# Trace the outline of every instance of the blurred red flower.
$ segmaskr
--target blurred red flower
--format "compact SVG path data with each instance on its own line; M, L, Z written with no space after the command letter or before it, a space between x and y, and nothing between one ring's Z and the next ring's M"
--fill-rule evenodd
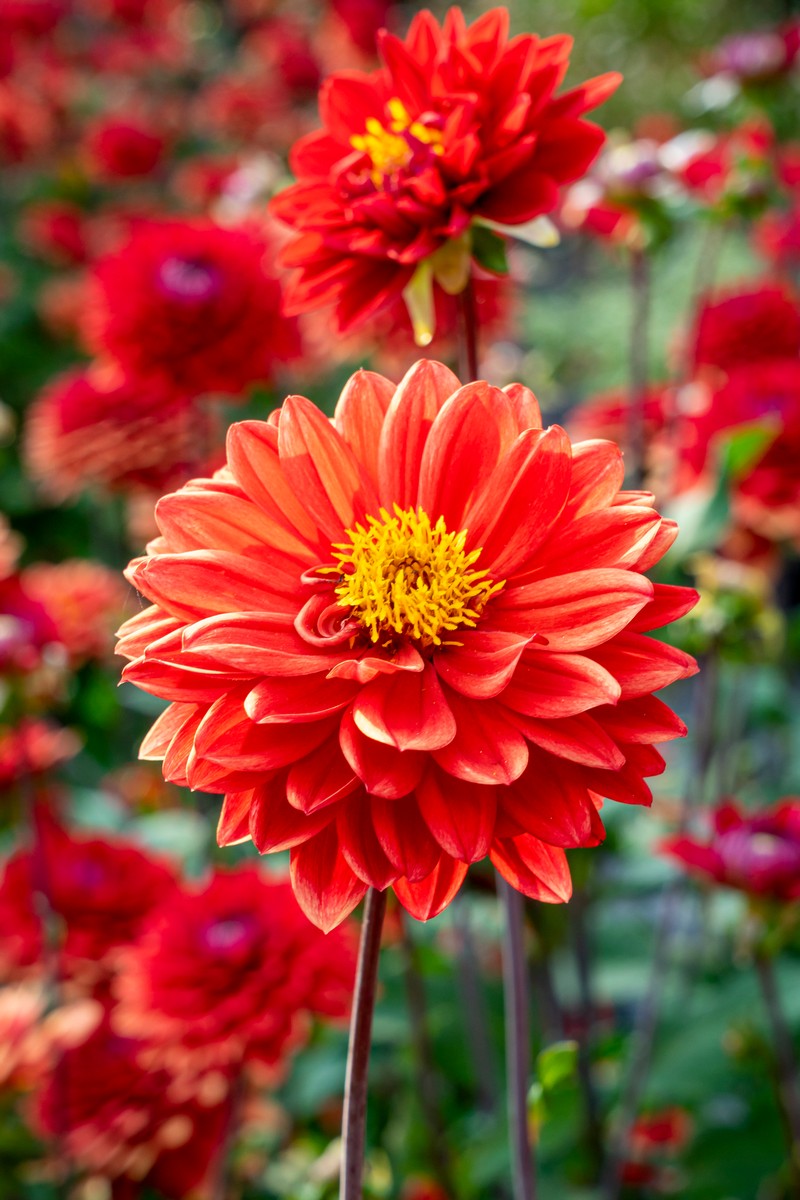
M209 1200L218 1156L223 1152L230 1108L223 1081L214 1095L210 1088L190 1099L174 1096L174 1083L167 1070L140 1065L141 1042L119 1037L104 1023L83 1043L66 1049L31 1099L31 1117L37 1133L56 1140L59 1152L93 1176L113 1182L115 1197L137 1197L143 1188L152 1188L168 1200Z
M727 372L743 365L772 358L798 358L800 354L800 308L795 298L784 284L768 281L729 286L712 296L706 297L699 308L692 339L693 343L692 362L695 369L712 366Z
M33 599L40 602L55 626L57 640L67 651L73 669L91 659L106 659L113 651L113 634L130 594L115 571L101 563L83 559L73 559L56 564L37 563L25 568L22 575L24 586Z
M169 903L151 914L136 945L126 952L116 986L117 1004L112 1019L118 1032L147 1038L157 1059L193 1076L212 1069L233 1070L245 1063L268 1073L272 1083L283 1074L289 1055L308 1039L311 1015L344 1018L348 1015L355 974L355 940L345 926L327 938L310 924L295 901L289 881L265 876L256 866L215 872L208 881L174 892Z
M468 27L459 8L451 8L441 27L430 12L417 13L404 41L383 30L378 39L383 68L373 74L352 71L333 74L323 86L319 97L324 130L303 137L292 150L291 163L298 180L272 201L272 211L299 234L281 254L284 262L298 271L287 292L287 311L298 313L333 302L342 332L364 321L415 281L423 291L426 279L436 277L454 292L465 286L476 220L517 227L556 208L560 185L580 178L599 151L605 134L582 117L613 93L621 77L612 73L590 81L556 98L554 94L567 70L571 39L563 35L542 40L527 34L508 40L508 10L493 8Z
M93 486L119 491L139 488L164 490L203 470L217 438L216 421L209 409L191 404L185 396L162 382L121 376L114 370L103 367L69 371L51 381L32 403L27 416L24 439L24 455L31 478L54 500L68 499Z
M292 848L292 882L301 905L314 922L329 929L353 909L369 885L393 888L410 913L424 919L442 910L459 888L469 864L489 854L502 875L527 895L552 902L566 900L571 888L563 846L594 845L604 836L596 808L602 795L645 805L651 798L643 777L660 773L665 763L653 744L685 733L683 723L650 693L697 670L691 657L644 634L689 610L697 599L694 590L652 584L640 573L658 560L674 539L676 527L653 512L648 494L620 492L624 469L618 447L605 441L572 445L561 428L542 429L535 396L519 384L501 391L481 382L462 387L446 366L421 361L396 388L381 376L359 371L345 387L332 423L306 399L292 396L268 422L243 422L229 430L227 470L161 500L156 513L163 536L129 567L130 581L154 604L124 625L118 652L132 659L124 678L173 702L146 737L141 756L163 759L167 779L227 793L218 833L222 845L251 837L261 852Z
M29 718L13 726L0 725L0 787L9 788L24 778L44 773L78 753L81 743L79 738L73 731L41 719Z
M155 906L164 904L176 885L174 870L165 859L150 854L127 841L109 836L88 838L75 836L48 817L41 826L41 844L35 857L29 850L19 850L7 861L0 883L0 972L7 977L32 974L41 969L42 951L42 928L35 894L45 888L49 905L62 924L61 963L65 975L88 987L104 983L113 969L117 948L134 940L146 918ZM46 870L46 880L39 877Z
M124 180L151 175L162 161L166 147L166 140L153 126L134 116L109 114L96 121L86 132L85 145L90 167L102 180Z
M92 301L85 328L92 349L117 361L125 373L144 379L154 378L191 396L207 393L238 394L253 383L270 381L277 362L293 358L301 351L296 323L281 314L282 289L273 264L275 250L267 233L254 226L227 228L202 218L145 222L133 230L127 246L96 263Z
M713 831L704 838L681 835L666 839L662 844L663 851L680 862L690 872L757 897L764 897L780 902L792 901L800 897L800 797L785 797L770 808L751 814L740 811L733 802L725 802L713 813Z
M0 1088L26 1089L38 1086L56 1058L66 1050L84 1043L99 1025L103 1014L102 1005L88 997L60 1005L50 1011L46 991L43 987L17 985L0 988Z

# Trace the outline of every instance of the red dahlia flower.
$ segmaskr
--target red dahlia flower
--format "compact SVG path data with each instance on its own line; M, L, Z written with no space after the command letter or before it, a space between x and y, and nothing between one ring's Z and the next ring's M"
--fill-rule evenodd
M300 904L315 923L330 929L352 910L369 887L393 888L409 912L423 920L442 910L460 886L469 864L488 855L508 882L533 898L562 902L571 890L563 847L598 844L604 834L597 810L601 795L644 805L651 799L644 777L662 772L665 763L652 744L683 734L684 724L651 692L697 669L688 655L644 635L693 607L694 590L654 585L640 573L662 556L677 530L652 510L648 494L620 492L624 469L618 447L605 441L573 445L558 426L543 431L534 394L518 384L501 391L482 382L464 386L441 364L421 361L396 388L383 377L359 371L345 387L332 422L304 397L290 397L268 423L243 421L228 432L228 469L160 500L156 515L163 535L128 569L131 582L154 603L123 626L119 652L132 660L123 677L172 703L152 728L140 753L162 759L168 780L227 793L218 830L222 845L252 838L261 852L292 848L292 882Z
M772 358L797 358L800 354L800 306L784 284L764 282L729 287L715 296L706 298L699 311L693 335L692 359L695 368L714 367L727 372L744 365Z
M29 595L42 605L56 627L56 639L68 652L71 667L75 668L92 659L107 659L113 650L113 630L118 623L130 594L115 571L99 562L75 558L58 563L36 563L22 570L21 579Z
M324 129L300 139L290 159L298 181L273 200L272 211L299 234L283 253L283 262L299 270L287 293L287 311L297 313L335 301L340 330L351 329L403 292L419 318L419 343L428 344L433 336L425 301L434 277L453 293L466 286L471 254L478 255L476 226L518 227L556 208L560 186L582 176L605 140L602 130L584 120L582 115L605 100L620 82L616 73L598 77L556 98L554 94L567 70L571 38L558 36L542 40L530 34L508 40L508 11L493 8L468 27L459 8L450 9L441 28L430 12L417 13L404 41L383 30L378 38L383 69L370 73L351 71L334 74L323 86L319 97Z
M125 372L140 378L155 377L191 396L206 393L239 394L252 383L270 381L276 363L296 356L300 352L296 323L281 315L282 288L274 269L275 249L263 229L252 226L227 228L201 217L140 224L125 247L97 263L92 307L87 318L87 335L93 350L117 361Z
M176 892L170 903L151 915L136 945L127 952L117 985L118 1005L114 1013L114 1027L121 1032L148 1037L159 1060L194 1074L217 1068L227 1070L245 1062L269 1069L272 1076L280 1073L290 1053L306 1040L312 1013L343 1019L348 1014L355 973L355 943L344 926L331 940L310 925L295 901L289 882L263 876L256 867L246 867L235 871L217 872L204 884Z
M748 815L741 813L733 803L724 803L713 814L713 832L708 838L701 839L683 835L668 839L663 845L663 850L693 873L749 894L784 902L800 899L800 798L787 796L770 809Z

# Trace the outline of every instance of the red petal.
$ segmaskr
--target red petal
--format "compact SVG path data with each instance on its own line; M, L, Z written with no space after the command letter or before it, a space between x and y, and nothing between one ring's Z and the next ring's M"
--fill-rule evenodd
M296 496L290 483L282 471L278 450L278 430L264 421L243 421L230 426L227 437L227 459L229 468L246 494L277 523L289 523L310 546L320 545L319 530Z
M173 739L186 724L190 720L204 711L202 704L184 703L171 703L158 717L146 735L141 745L138 757L143 760L158 760L164 757Z
M376 489L378 485L378 446L385 416L395 391L395 385L381 375L360 369L350 379L343 390L336 406L334 419L337 428L359 462L363 465Z
M637 564L644 549L655 537L662 519L654 511L636 506L617 506L586 514L572 521L563 529L559 526L531 563L530 576L539 571L550 576L590 568L613 568L638 569Z
M361 690L353 705L353 716L356 726L370 739L394 747L398 750L434 750L448 744L455 736L456 728L455 720L443 693L434 667L428 662L423 673L399 672L393 675L379 677Z
M351 701L357 686L347 681L327 680L323 681L307 676L285 678L268 678L261 681L247 694L244 703L245 714L255 723L278 724L314 722L341 710Z
M507 784L519 777L525 768L528 758L527 742L494 701L474 702L463 699L456 693L447 688L447 698L456 718L457 731L452 743L433 753L434 759L447 773L457 778L480 784Z
M620 702L615 708L604 709L596 715L610 735L624 742L647 744L664 742L686 735L687 729L683 721L662 701L651 695L644 696Z
M615 770L622 766L625 760L624 754L595 718L587 713L554 720L540 720L520 714L512 714L509 709L509 714L525 737L551 754L584 765L602 769Z
M337 733L313 751L305 758L290 767L286 787L286 793L289 803L303 813L310 814L346 796L360 786L360 782L342 754Z
M466 514L464 524L468 528L467 549L483 548L478 565L488 570L493 579L505 578L519 569L530 559L563 508L570 480L570 445L568 437L560 427L554 426L545 431L528 430L520 435L506 456L501 460L479 497Z
M422 879L433 870L441 854L440 847L434 839L421 815L415 796L409 796L401 802L373 799L371 805L372 823L381 846L389 859L403 875L413 880Z
M252 800L252 792L248 791L241 793L232 793L224 796L217 828L216 838L218 846L223 847L239 844L251 840L250 827L250 815Z
M390 509L396 502L402 509L416 505L423 451L433 420L445 402L460 386L459 381L445 365L422 359L410 369L399 385L386 415L381 435L378 459L379 489L382 503Z
M609 507L623 483L624 467L621 450L616 443L599 439L575 443L572 448L572 479L569 498L564 511L564 519L577 517L594 510Z
M580 771L567 763L554 760L541 751L532 748L529 765L523 776L508 788L501 789L498 795L499 806L523 831L551 845L567 848L598 845L604 838L603 827Z
M353 713L350 709L342 719L339 736L343 754L370 794L389 799L404 797L413 791L421 776L426 760L426 754L415 750L401 751L391 746L376 742L364 735L355 724Z
M337 820L337 830L341 851L349 865L358 877L371 886L383 891L398 878L399 871L387 857L377 837L372 821L370 799L362 795L351 797L340 808Z
M523 651L530 640L528 635L479 629L473 630L458 630L459 646L445 646L435 655L434 664L441 678L462 695L472 698L492 698L502 692L514 674Z
M416 791L419 807L424 819L435 839L448 855L468 863L478 861L487 855L494 831L498 789L455 779L432 766L423 778Z
M247 559L239 555L216 550L208 550L134 560L125 574L135 588L155 601L173 615L191 620L215 614L248 611L295 614L298 604L293 597L297 590L301 573L295 564L294 569L284 569L276 554L266 581L264 565Z
M252 500L214 491L198 490L184 491L163 497L156 506L156 518L160 529L168 541L170 552L183 552L197 550L220 550L270 562L276 551L296 560L298 573L316 561L315 553L285 522L272 519Z
M511 383L502 389L511 399L515 414L518 432L523 432L526 428L541 429L542 425L541 413L538 401L533 392L525 386L519 383Z
M334 820L338 808L333 805L311 814L301 813L286 801L284 776L282 772L276 776L275 782L270 781L242 794L250 795L250 832L253 842L260 853L276 852L294 848L312 838Z
M693 588L655 583L653 600L635 616L628 627L631 632L646 632L663 626L682 617L692 609L699 600L699 593Z
M299 760L327 739L335 725L335 719L291 726L257 725L248 718L244 711L241 692L224 695L209 708L195 735L195 750L199 757L228 767L232 770L245 771L271 770Z
M509 685L502 694L502 703L513 710L534 717L549 719L572 716L597 706L615 703L620 695L621 687L612 675L592 659L576 654L558 654L533 646L525 653Z
M183 635L184 659L189 665L192 661L191 652L195 652L216 663L219 668L227 667L251 676L266 675L280 678L312 675L330 671L332 667L350 655L349 649L342 650L337 647L327 651L312 646L298 635L290 615L240 612L205 619L187 627Z
M549 651L583 651L607 641L624 628L653 596L653 584L644 577L632 572L610 569L580 571L506 589L493 600L492 619L505 627L539 634L547 639Z
M368 885L357 877L345 860L341 852L335 825L331 825L309 841L293 850L291 856L290 876L296 899L310 921L326 933L341 923L353 910L368 890Z
M490 859L504 879L513 887L527 897L547 903L562 903L568 901L572 893L572 887L568 864L563 850L549 845L528 834L523 834L516 837L507 839L497 839L490 853Z
M366 475L348 446L327 418L311 402L300 396L291 396L282 405L279 429L279 449L281 465L286 477L321 530L332 541L341 540L343 531L350 528L368 513L375 513L378 508L377 497Z
M697 673L699 667L693 658L677 648L644 635L625 631L606 644L598 647L592 651L590 656L617 678L622 688L622 699L628 699L658 690L681 678L687 678Z
M119 640L115 649L116 654L131 659L139 657L151 643L170 633L175 632L182 628L183 622L168 614L160 606L152 605L127 620L121 627L118 634Z
M426 921L436 916L448 906L460 889L467 872L467 865L442 855L437 865L431 873L420 881L412 882L405 878L395 880L394 891L399 901L410 915L421 921Z

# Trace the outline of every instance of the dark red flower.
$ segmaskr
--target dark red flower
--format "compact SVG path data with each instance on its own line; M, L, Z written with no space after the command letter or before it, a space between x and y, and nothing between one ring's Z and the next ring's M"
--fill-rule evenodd
M724 803L713 813L713 831L704 838L681 835L665 840L661 849L692 873L756 897L764 897L780 902L792 901L800 897L800 797L784 797L769 809L750 814L742 812L731 802Z
M332 423L304 397L291 397L268 422L244 422L229 430L227 470L160 501L156 515L163 535L128 569L131 582L154 604L123 626L119 652L131 659L125 678L173 702L150 732L140 753L163 760L167 779L227 794L218 832L222 845L251 837L261 852L292 848L292 880L298 900L313 921L330 929L352 910L369 886L393 887L408 911L424 919L442 910L459 888L469 864L488 855L511 884L534 898L561 902L571 890L563 847L598 844L604 833L596 810L601 796L649 804L644 777L662 772L664 761L652 744L682 735L685 726L651 692L697 670L688 655L644 635L693 607L695 591L651 584L641 573L662 556L677 530L653 511L649 494L620 492L624 469L620 451L608 441L571 445L562 428L542 429L535 397L519 384L501 391L482 382L464 386L441 364L420 362L397 388L382 377L361 371L346 385Z
M73 559L56 564L39 563L26 567L22 573L22 581L29 594L42 605L56 628L56 640L68 653L70 664L74 669L90 659L106 659L113 650L113 631L117 626L129 594L116 572L101 563L83 559Z
M117 491L139 488L162 490L175 485L203 469L217 438L216 421L211 411L189 403L185 396L161 382L121 376L114 369L71 370L51 382L35 400L28 412L23 451L31 478L55 500L67 499L93 486Z
M58 266L79 264L85 262L89 255L86 233L86 214L75 205L64 201L50 201L27 205L22 213L20 229L22 239L34 253Z
M695 369L711 366L727 372L743 365L775 358L787 359L800 357L800 308L795 298L784 284L768 282L732 285L710 297L705 298L699 310L693 334L692 364Z
M310 924L296 902L289 881L266 876L255 866L216 872L206 882L180 890L146 922L137 944L126 952L116 986L118 1003L112 1019L117 1030L149 1039L159 1060L194 1074L216 1068L227 1071L247 1062L269 1072L272 1082L281 1075L292 1052L307 1040L312 1015L341 1018L348 1015L355 974L355 941L346 927L327 938Z
M138 178L152 174L162 161L166 147L166 139L150 125L133 116L127 117L109 115L97 121L87 132L85 144L90 166L101 179L110 180Z
M142 1188L151 1188L169 1200L209 1197L217 1161L224 1148L229 1109L223 1081L215 1093L209 1088L190 1099L176 1094L174 1081L165 1069L141 1066L142 1042L115 1035L105 1022L83 1043L66 1049L34 1096L30 1107L34 1128L44 1136L57 1139L60 1152L85 1171L120 1186L124 1181L135 1186L135 1192L115 1191L114 1195L137 1196Z
M273 266L275 250L265 230L254 226L227 228L200 217L181 220L145 223L133 231L127 246L97 263L92 309L87 319L87 336L93 349L116 360L126 374L145 379L156 378L190 396L208 393L239 394L253 383L270 381L277 363L298 355L300 346L295 322L284 318L281 312L282 288Z
M117 948L134 940L151 909L163 903L176 886L174 871L165 860L148 854L130 842L113 837L76 838L49 818L44 825L39 856L35 859L29 850L19 850L7 861L0 885L0 967L7 978L37 970L42 955L41 924L35 895L45 884L37 875L43 868L47 871L46 890L50 906L63 924L62 960L64 972L89 985L103 981L113 968Z
M283 260L298 271L287 295L287 311L297 313L335 302L339 327L344 331L362 322L414 283L415 293L424 293L434 276L453 292L466 285L476 222L518 227L556 208L560 185L579 179L596 155L605 135L582 116L607 98L620 81L617 74L601 76L555 98L555 92L567 70L571 39L563 35L543 40L528 34L508 40L508 11L493 8L468 27L459 8L451 8L441 28L430 12L417 13L404 41L383 30L378 39L383 68L375 73L350 72L334 74L323 86L319 99L324 129L300 140L290 158L298 181L273 200L272 211L299 234L283 253ZM422 322L419 340L426 345L432 335Z

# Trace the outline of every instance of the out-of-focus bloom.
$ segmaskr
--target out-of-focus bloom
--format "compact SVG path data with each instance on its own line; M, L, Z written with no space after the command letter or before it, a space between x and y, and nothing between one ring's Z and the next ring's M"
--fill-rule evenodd
M568 413L566 422L571 437L577 440L601 438L623 443L627 440L630 409L630 396L623 390L615 389L587 398ZM674 410L674 390L665 383L651 385L647 390L642 408L642 413L647 441L651 443L664 431Z
M57 640L68 652L71 666L76 667L91 659L105 659L113 650L113 634L130 593L121 582L117 573L101 563L77 558L56 564L38 563L25 568L22 579L29 594L41 603L56 627Z
M4 515L0 512L0 581L4 580L13 574L23 545L22 538L12 529Z
M46 892L50 907L63 924L62 956L64 973L84 985L102 983L113 969L118 948L134 940L152 909L166 902L176 885L173 868L163 859L147 853L123 839L74 837L49 818L43 826L38 858L26 850L19 850L7 861L0 885L0 971L7 977L31 974L40 969L42 948L41 924L34 895L46 885L37 875L42 862L47 873Z
M332 75L319 93L324 130L304 137L294 148L290 159L298 181L273 200L272 212L298 232L281 257L297 272L287 294L287 311L298 313L334 302L341 331L357 326L398 295L405 294L422 345L432 338L430 288L434 278L453 294L466 286L473 252L478 259L476 222L510 233L557 207L560 186L580 178L596 155L605 135L582 116L607 98L620 81L615 73L596 78L556 98L554 94L566 72L572 40L564 35L541 40L530 34L508 40L508 10L492 9L468 27L459 8L451 8L442 27L427 10L416 15L404 41L383 30L378 40L383 69L373 73L351 72Z
M47 997L43 988L24 985L14 985L0 989L0 1088L30 1088L38 1085L46 1071L51 1068L55 1057L86 1041L100 1023L103 1014L102 1005L86 997L63 1005L48 1013Z
M283 317L281 310L282 287L273 266L274 248L264 229L253 227L226 228L201 218L142 224L125 247L97 264L93 302L87 320L87 337L95 350L116 360L125 372L144 379L155 378L194 396L206 393L239 394L252 383L270 381L277 363L296 356L300 351L296 322Z
M793 901L800 897L800 797L785 797L769 808L756 813L744 813L731 802L722 803L713 813L713 831L704 838L681 835L667 839L662 844L662 851L680 862L687 870L704 878L747 893L779 902Z
M91 170L104 180L124 180L144 177L153 173L162 161L166 147L166 140L155 128L134 116L109 114L93 124L86 133L85 149Z
M742 85L758 84L777 79L791 70L798 55L798 22L792 22L780 29L768 30L754 30L732 35L726 38L706 56L702 64L707 75L723 75L733 79Z
M769 282L732 285L713 295L705 298L699 309L693 334L691 359L694 369L712 366L727 372L743 365L771 358L787 359L800 357L800 308L795 298L784 284Z
M21 217L20 232L23 242L35 253L44 259L58 266L81 264L88 258L86 231L86 215L79 207L67 201L43 201L27 205Z
M170 1200L185 1200L190 1196L209 1200L217 1161L224 1148L229 1109L223 1083L214 1095L210 1088L190 1100L174 1096L174 1082L166 1070L140 1065L141 1042L116 1036L104 1023L83 1043L66 1050L32 1099L31 1114L36 1132L57 1140L62 1153L92 1176L111 1182L123 1197L132 1194L124 1187L151 1188Z
M624 469L618 447L605 441L572 445L558 426L543 430L534 394L518 384L501 390L479 382L462 387L446 366L421 361L396 388L383 377L360 371L346 385L332 423L304 397L291 397L268 423L244 422L228 431L228 469L160 501L156 515L163 535L129 568L129 580L154 604L124 625L118 652L131 659L125 678L173 702L144 741L142 757L163 759L167 779L227 793L218 831L222 845L251 838L262 852L292 847L292 879L297 897L312 921L331 928L353 909L369 886L394 889L407 910L422 920L442 910L459 888L469 863L488 855L511 884L534 898L561 902L571 891L563 847L596 844L604 836L597 812L600 796L649 804L646 776L661 773L665 762L653 745L684 733L683 723L650 693L697 670L692 658L644 634L691 609L694 590L654 585L642 575L670 546L677 528L654 512L648 494L620 492Z
M69 11L69 0L4 0L0 14L0 28L5 36L25 35L36 38L51 33Z
M0 726L0 787L9 788L22 779L44 773L75 755L80 748L80 739L73 731L39 719L27 719L14 726Z
M672 1166L673 1159L685 1148L692 1136L693 1123L688 1111L677 1107L663 1109L638 1117L631 1128L622 1169L622 1183L627 1187L646 1187L659 1193L664 1192L674 1194L679 1183Z
M154 1057L170 1064L175 1073L203 1074L211 1069L234 1070L244 1064L254 1066L274 1080L282 1075L290 1055L308 1039L311 1015L342 1018L348 1015L355 974L355 941L346 927L327 938L310 924L298 906L288 881L271 879L252 866L232 871L216 871L207 882L175 892L169 904L154 912L143 929L138 943L126 952L116 986L118 1003L112 1019L118 1032L144 1037L152 1044Z
M716 209L724 218L739 213L752 216L766 205L774 178L774 133L768 125L760 122L746 122L731 132L715 136L696 132L674 139L666 159L689 192L701 203Z
M754 230L754 240L757 250L776 267L793 268L800 260L800 202L794 201L788 209L771 209L760 218Z
M57 631L54 623L42 604L29 593L19 574L13 573L0 580L0 675L31 672L39 666L48 648L57 642Z
M450 1200L447 1193L433 1179L421 1178L408 1179L401 1190L401 1200Z
M24 453L30 476L49 495L58 501L69 498L92 486L118 491L139 488L162 490L188 477L204 464L217 438L215 419L211 411L189 403L185 396L162 383L120 376L116 370L70 370L48 384L30 407L25 430Z

